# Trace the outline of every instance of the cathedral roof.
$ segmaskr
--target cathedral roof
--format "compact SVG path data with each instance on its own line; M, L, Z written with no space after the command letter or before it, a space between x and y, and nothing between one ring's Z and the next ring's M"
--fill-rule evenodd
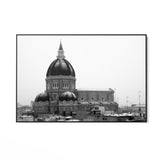
M71 76L75 77L75 72L72 66L65 58L63 48L61 42L59 47L57 59L52 62L49 67L46 75L47 77L50 76L55 76L60 75L67 76Z
M35 102L44 102L49 101L49 95L46 93L41 93L37 95L35 99Z
M75 72L71 64L65 59L57 59L53 61L49 67L46 75L47 77L50 76L64 75L65 76L71 76L75 77Z
M64 92L59 96L59 100L62 101L66 100L64 101L71 101L69 100L76 101L77 99L77 97L73 92L67 91L65 92Z

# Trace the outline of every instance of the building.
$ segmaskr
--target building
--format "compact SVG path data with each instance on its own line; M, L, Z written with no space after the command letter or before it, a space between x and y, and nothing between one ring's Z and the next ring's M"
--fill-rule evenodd
M124 106L118 109L119 111L117 112L122 113L131 113L135 115L135 116L139 116L146 117L146 105L142 104L134 104L130 106Z
M65 57L64 55L64 51L61 42L58 51L57 59L54 60L50 65L47 71L46 78L46 88L45 92L37 95L34 102L33 103L33 109L36 115L37 114L46 114L51 113L64 115L81 114L81 113L85 114L91 112L91 111L95 105L102 106L104 106L104 110L107 111L109 110L113 112L118 112L118 105L114 100L114 90L111 89L107 90L98 90L100 91L94 90L77 90L76 87L76 75L73 67Z

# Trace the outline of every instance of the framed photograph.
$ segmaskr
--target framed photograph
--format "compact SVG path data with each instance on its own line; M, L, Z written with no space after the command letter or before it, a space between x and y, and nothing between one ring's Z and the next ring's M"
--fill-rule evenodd
M64 123L83 122L147 122L147 34L17 34L16 37L16 122L62 122Z

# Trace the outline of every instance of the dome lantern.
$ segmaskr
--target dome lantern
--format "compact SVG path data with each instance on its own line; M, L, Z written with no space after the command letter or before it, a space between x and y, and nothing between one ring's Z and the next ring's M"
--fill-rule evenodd
M64 52L61 41L60 43L60 46L59 47L57 59L65 59Z

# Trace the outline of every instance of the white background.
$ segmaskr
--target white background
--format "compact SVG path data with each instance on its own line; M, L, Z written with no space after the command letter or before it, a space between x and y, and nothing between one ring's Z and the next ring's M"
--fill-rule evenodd
M46 1L28 1L10 1L0 1L0 32L1 76L0 82L1 86L1 94L0 139L0 159L5 160L14 159L19 160L23 159L26 160L39 159L37 160L51 159L62 160L66 159L75 160L90 159L95 160L99 159L103 160L107 159L111 159L115 160L120 159L132 160L139 159L160 159L159 148L160 141L159 120L159 114L160 110L159 103L159 52L160 54L159 43L160 29L159 18L160 14L158 0L147 1L141 0L127 1L129 0L95 1L64 1ZM54 123L16 123L15 118L16 106L15 108L16 70L16 39L15 35L18 33L91 33L148 33L148 82L149 80L148 89L149 94L148 97L148 123L74 123L70 124Z

